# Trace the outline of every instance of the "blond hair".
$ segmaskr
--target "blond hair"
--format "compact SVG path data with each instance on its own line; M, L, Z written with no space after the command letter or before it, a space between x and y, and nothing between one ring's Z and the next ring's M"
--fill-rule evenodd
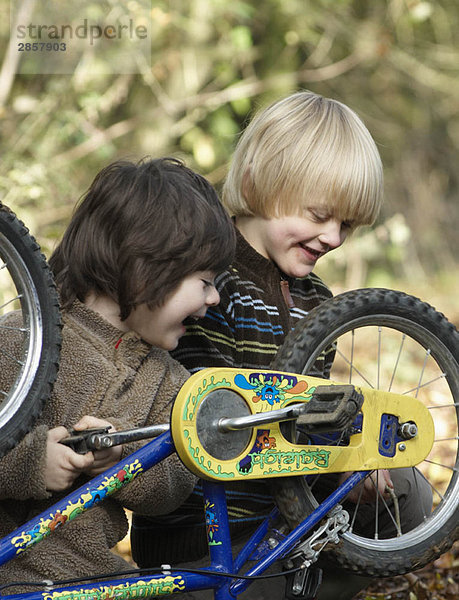
M260 216L268 218L295 214L299 214L312 203L325 205L335 217L343 221L351 221L354 226L374 223L379 211L383 193L383 179L381 159L375 143L368 130L355 112L341 102L323 97L308 91L300 91L278 101L256 115L243 133L236 147L230 169L223 188L223 203L232 216Z

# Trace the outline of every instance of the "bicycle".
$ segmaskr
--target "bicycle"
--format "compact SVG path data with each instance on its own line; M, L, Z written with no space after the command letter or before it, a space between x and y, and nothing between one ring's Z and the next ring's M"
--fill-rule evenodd
M391 290L360 290L340 295L316 308L289 336L270 370L206 369L188 379L176 399L170 425L122 433L90 432L77 442L101 447L143 436L160 435L144 447L0 541L0 565L26 550L48 535L64 521L71 520L175 451L189 469L202 478L210 565L198 573L163 565L132 576L85 578L86 584L74 581L37 592L8 596L12 598L100 598L157 597L187 590L214 589L217 600L234 598L250 584L250 578L261 576L269 566L282 559L289 582L288 593L290 598L307 598L321 581L312 567L323 548L346 568L381 577L418 569L450 548L459 535L458 421L459 413L458 333L445 317L418 299ZM373 537L356 531L359 502L350 508L344 503L347 493L374 470L391 467L409 467L431 484L435 501L432 511L413 531L403 532L394 518L398 535L379 540L377 525ZM280 510L274 508L233 561L224 488L224 481L254 478L270 478ZM325 499L319 495L315 481L326 473L356 471ZM336 352L330 381L314 377L314 363L322 352ZM373 327L376 331L374 380L361 367L368 362ZM306 428L301 440L296 438L298 426ZM366 347L363 359L358 354L359 343ZM277 527L280 514L289 527ZM256 561L247 571L245 565L249 558ZM383 509L396 512L394 502ZM445 415L443 419L432 419L432 413ZM377 495L376 506L386 501ZM419 364L414 373L407 365ZM438 470L448 475L440 480Z

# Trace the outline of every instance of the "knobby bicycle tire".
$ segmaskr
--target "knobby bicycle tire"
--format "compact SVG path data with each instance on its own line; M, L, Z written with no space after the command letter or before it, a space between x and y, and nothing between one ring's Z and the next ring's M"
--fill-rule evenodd
M0 204L0 355L3 378L0 390L0 457L15 446L30 429L41 411L44 402L50 395L58 370L61 336L61 322L58 296L51 272L38 244L25 226L10 209ZM5 344L5 336L12 343L14 350Z
M459 335L455 327L441 314L425 302L401 292L383 289L364 289L341 294L317 307L302 321L286 339L272 365L274 369L313 375L315 359L323 352L335 350L335 358L330 379L402 393L411 393L426 403L433 412L436 434L433 449L424 462L412 469L414 480L423 483L427 480L432 492L433 506L413 530L404 530L402 522L401 534L380 539L376 529L371 533L357 533L351 528L341 536L338 545L330 545L327 555L347 569L372 576L389 576L419 569L448 550L459 537L459 476L458 465L459 379ZM274 493L288 523L293 527L320 503L314 488L316 482L300 477L275 480ZM375 335L375 363L371 362L371 335ZM358 512L357 503L348 505L351 518ZM385 346L389 348L388 360L383 359ZM359 357L359 342L363 345L363 354ZM374 367L368 375L368 362ZM414 379L412 390L409 380ZM402 383L395 383L398 376Z

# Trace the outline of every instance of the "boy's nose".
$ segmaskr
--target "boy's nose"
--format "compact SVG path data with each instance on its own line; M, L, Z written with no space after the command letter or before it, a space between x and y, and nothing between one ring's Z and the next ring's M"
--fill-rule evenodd
M218 304L220 302L220 298L219 293L215 287L212 287L209 291L209 292L206 299L206 304L209 306L214 306Z
M342 225L340 221L333 219L329 219L323 226L322 231L318 237L321 242L326 245L331 249L339 247L344 241L345 235L342 229Z

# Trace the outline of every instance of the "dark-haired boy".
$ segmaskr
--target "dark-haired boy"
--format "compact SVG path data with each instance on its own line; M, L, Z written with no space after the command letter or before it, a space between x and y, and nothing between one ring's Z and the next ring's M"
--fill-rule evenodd
M204 317L207 308L219 302L213 278L233 260L234 230L210 183L174 159L160 159L137 163L116 162L100 172L79 205L61 241L50 260L62 301L64 326L60 369L53 393L34 429L0 461L0 537L10 532L80 485L90 476L102 472L136 449L140 443L79 455L58 442L68 435L68 429L110 426L117 430L168 422L172 402L189 374L166 351L174 349L185 330L184 319ZM0 569L0 582L54 580L128 569L129 564L109 550L126 535L128 527L124 507L151 515L163 514L179 506L192 489L196 480L173 455L112 496L58 530L30 552L24 553ZM20 330L2 329L1 345L12 356L22 343ZM8 362L3 352L0 356L0 382L8 381ZM4 318L9 327L19 319L14 312ZM28 591L28 587L20 586L15 591Z

